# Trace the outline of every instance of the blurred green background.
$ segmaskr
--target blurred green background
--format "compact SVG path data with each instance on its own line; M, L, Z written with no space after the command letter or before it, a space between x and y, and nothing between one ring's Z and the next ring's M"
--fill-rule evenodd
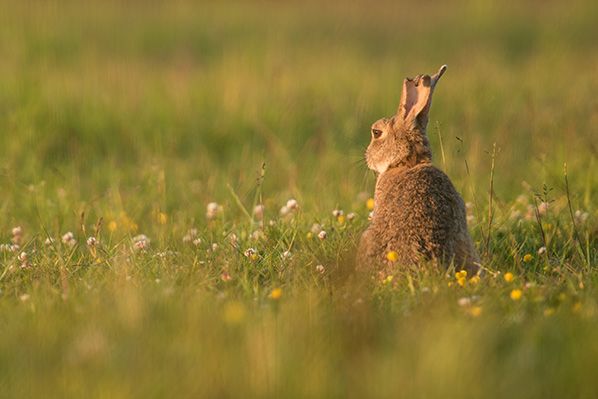
M282 2L98 1L1 1L0 10L0 238L9 243L11 227L24 226L35 266L22 272L14 254L0 256L0 396L15 397L493 397L592 398L597 396L596 241L598 86L598 1L379 1ZM501 276L460 293L447 286L445 276L401 274L396 290L377 287L373 292L336 282L334 272L352 252L367 215L360 192L372 196L375 177L362 160L372 122L397 110L403 77L435 72L445 62L450 67L436 90L428 131L436 164L447 172L467 201L475 202L477 219L471 226L478 246L483 248L493 143L497 146L493 197L500 230L485 261L495 270L517 272L516 287L529 289L522 303L511 301ZM188 228L198 226L205 241L220 243L234 231L244 243L254 226L246 222L241 204L249 209L262 197L268 217L276 219L280 207L290 196L298 199L303 212L297 223L268 233L270 240L259 248L265 261L255 268L230 248L220 255L199 255L179 242ZM552 259L545 266L535 252L542 242L533 220L523 227L508 219L520 193L529 198L546 191L561 213L548 215L554 229ZM136 227L105 237L107 247L97 268L83 244L97 219L134 221ZM357 224L330 234L331 239L319 247L302 239L313 221L335 226L329 215L334 207L360 213ZM137 232L149 234L156 249L179 251L180 257L142 257L123 252L119 246ZM589 211L590 222L581 232L585 253L577 251L566 204L563 170L566 161L573 210ZM77 231L81 252L46 253L41 244L47 236L57 237L69 230ZM463 295L480 297L484 312L480 318L467 318L455 303ZM205 208L210 200L223 204L226 217L215 226L206 223ZM291 267L281 266L280 255L286 247L296 253ZM539 264L525 270L519 258L526 252L533 253ZM221 281L222 269L239 272L228 286ZM267 298L271 288L284 287L280 302ZM322 262L331 273L323 280L313 267ZM158 214L165 213L168 223L156 223Z
M369 125L379 117L392 114L398 103L403 77L432 72L445 62L450 69L436 94L429 132L437 161L463 189L468 178L475 184L487 181L490 162L488 154L495 141L500 149L496 175L497 194L506 198L521 190L520 181L560 183L563 162L568 161L573 180L597 182L595 177L584 175L595 167L597 102L597 6L592 2L526 2L501 5L490 2L331 2L323 5L318 2L70 2L8 2L0 18L0 130L0 163L6 180L27 184L43 179L77 179L83 197L101 195L114 181L143 179L154 167L165 171L169 190L168 207L186 206L191 198L184 195L193 179L202 183L201 195L216 195L227 183L248 191L263 161L271 172L264 181L269 192L313 193L326 186L326 194L309 204L328 209L338 201L346 201L357 190L371 189L373 178L359 161L369 140ZM444 138L445 163L440 156L439 134ZM465 160L471 171L467 177Z

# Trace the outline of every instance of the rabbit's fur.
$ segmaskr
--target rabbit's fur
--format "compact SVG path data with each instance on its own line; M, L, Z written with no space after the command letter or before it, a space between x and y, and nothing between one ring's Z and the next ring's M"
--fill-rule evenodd
M366 152L367 166L378 173L375 191L375 204L371 224L361 237L358 253L358 264L360 268L370 270L382 265L393 266L394 262L387 261L387 254L391 251L398 253L398 265L411 265L430 260L447 268L452 262L457 269L465 269L469 272L477 272L479 263L479 258L467 229L465 205L461 197L446 174L431 164L432 154L426 134L428 115L435 86L445 70L443 65L435 76L420 75L413 79L405 79L400 103L397 113L393 117L380 119L372 125L372 138Z

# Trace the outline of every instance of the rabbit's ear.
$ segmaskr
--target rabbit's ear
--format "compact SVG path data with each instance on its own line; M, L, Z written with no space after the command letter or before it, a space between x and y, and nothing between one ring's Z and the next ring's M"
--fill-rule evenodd
M447 65L443 65L435 75L431 77L428 75L419 75L413 79L408 78L404 80L401 99L397 114L400 119L409 124L417 123L423 130L427 126L428 118L428 114L431 104L433 91L438 81L447 69Z

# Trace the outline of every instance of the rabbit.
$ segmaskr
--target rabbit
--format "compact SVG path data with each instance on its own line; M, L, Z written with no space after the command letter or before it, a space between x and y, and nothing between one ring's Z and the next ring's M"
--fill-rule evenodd
M377 173L373 214L370 224L361 237L357 257L358 268L366 271L381 265L386 271L394 265L417 265L428 260L447 268L453 263L456 270L464 270L473 274L479 271L479 257L468 231L464 202L447 175L431 164L432 154L426 130L434 89L447 68L444 64L434 76L422 75L404 80L401 99L397 112L394 116L376 121L371 128L371 140L365 155L368 167ZM392 251L396 252L389 261L386 256Z

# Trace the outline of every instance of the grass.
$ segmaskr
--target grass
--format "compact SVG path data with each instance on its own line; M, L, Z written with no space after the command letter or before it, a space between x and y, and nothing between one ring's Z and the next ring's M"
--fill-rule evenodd
M468 2L438 5L422 2L339 3L193 2L63 2L4 4L0 19L0 244L0 388L5 397L542 397L593 398L597 392L598 263L597 90L596 5L591 2L497 5ZM488 273L479 279L430 268L397 268L396 273L364 280L351 272L356 243L366 225L375 177L362 162L371 122L396 110L403 77L436 70L444 62L450 67L436 91L429 129L436 164L448 173L469 206L469 225ZM300 207L283 217L279 211L293 197ZM259 203L266 207L262 220L252 212ZM220 204L212 218L206 216L207 205Z

